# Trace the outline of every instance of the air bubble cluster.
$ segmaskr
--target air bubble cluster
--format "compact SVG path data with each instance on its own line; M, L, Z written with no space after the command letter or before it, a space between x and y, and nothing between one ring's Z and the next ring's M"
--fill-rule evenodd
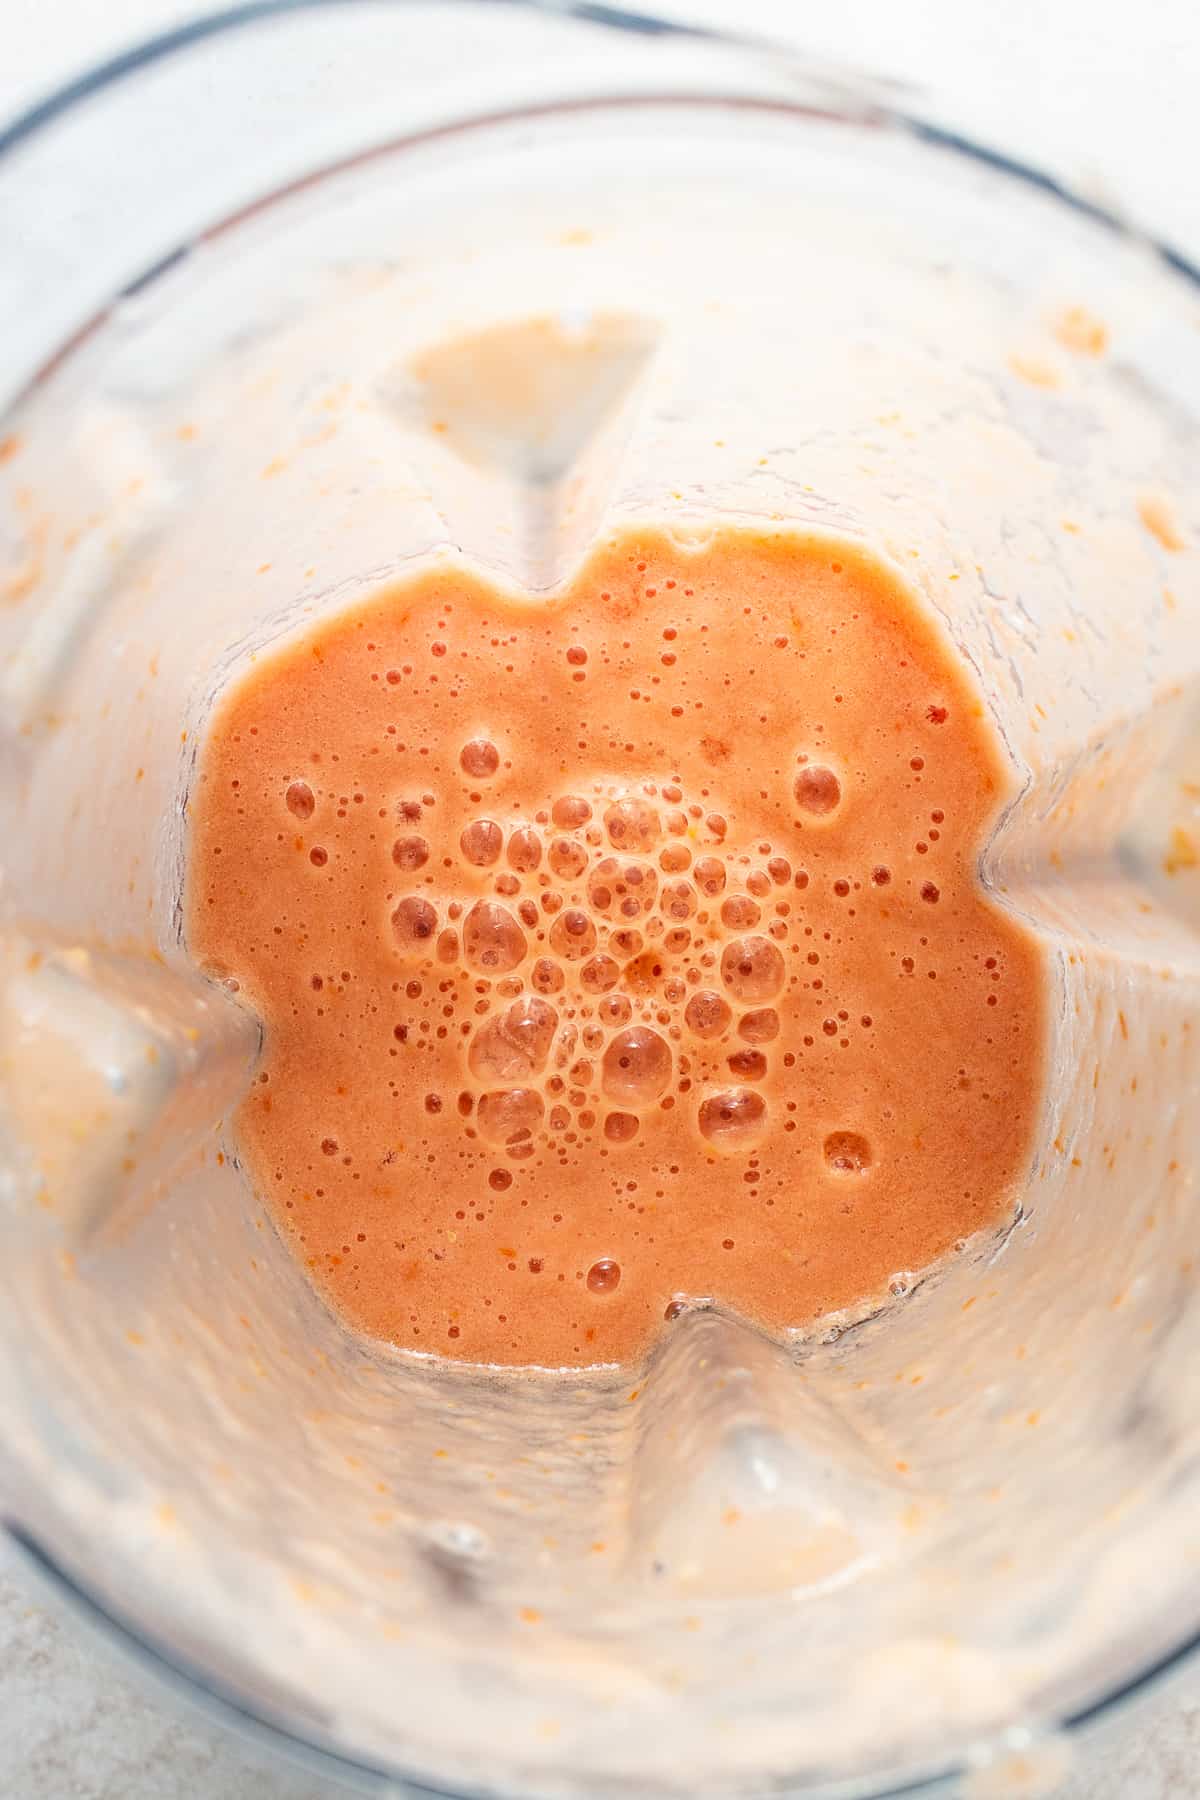
M506 822L480 812L458 832L459 875L448 858L439 871L424 824L395 840L392 862L415 889L398 899L391 919L395 947L414 968L433 962L470 980L475 1002L460 1025L464 1087L457 1107L465 1132L517 1162L544 1148L594 1141L612 1151L643 1137L657 1115L683 1106L703 1147L720 1156L752 1152L772 1124L767 1085L783 1032L780 1009L790 977L785 951L803 936L802 881L770 844L738 846L726 813L689 800L678 781L636 792L564 792L535 814ZM831 769L804 761L796 780L796 798L812 816L822 817L840 804L841 783ZM497 773L500 757L488 740L472 740L460 753L463 772L481 781ZM824 1165L839 1176L854 1159L853 1133L838 1133ZM854 1166L870 1167L868 1152Z

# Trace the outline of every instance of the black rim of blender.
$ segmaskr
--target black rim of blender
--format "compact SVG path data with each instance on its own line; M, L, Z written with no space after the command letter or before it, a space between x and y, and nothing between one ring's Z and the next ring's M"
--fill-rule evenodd
M843 79L858 96L860 119L865 96L872 120L935 148L965 158L1038 191L1121 238L1135 242L1184 280L1200 289L1200 266L1171 244L1143 232L1115 212L1092 201L1038 167L947 128L886 97L886 87L854 67L831 72L815 67L799 48L747 34L671 20L587 0L475 0L479 3L595 25L623 34L707 42L741 52L760 51L817 74ZM238 1692L223 1687L212 1670L192 1664L145 1633L78 1578L20 1522L4 1517L0 1524L25 1563L110 1644L202 1712L280 1750L313 1773L384 1787L398 1783L415 1800L467 1800L467 1790L442 1788L398 1769L365 1762L249 1704ZM205 15L136 43L45 94L0 129L0 161L91 100L145 70L207 41L276 17L357 8L364 0L246 0L241 4ZM1075 1735L1142 1695L1200 1653L1199 1628L1147 1662L1141 1670L1045 1728L1017 1729L1026 1750L1041 1736ZM888 1800L945 1793L968 1772L968 1764L959 1755L922 1775L881 1786L838 1784L858 1800ZM187 252L186 244L171 251L127 285L123 295L143 289ZM50 360L51 368L107 315L104 306ZM784 1780L768 1790L779 1800L822 1791L793 1787ZM780 111L837 111L780 103ZM1001 1733L985 1747L1003 1753L1005 1734ZM354 155L333 164L334 169L361 159ZM486 120L456 120L455 129ZM47 371L33 373L25 392ZM594 96L587 104L604 105L604 96ZM535 106L522 112L559 110ZM666 98L643 94L641 101Z

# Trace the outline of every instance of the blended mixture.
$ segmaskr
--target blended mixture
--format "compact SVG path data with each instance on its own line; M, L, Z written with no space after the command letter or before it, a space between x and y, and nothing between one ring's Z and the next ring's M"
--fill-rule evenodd
M1044 1083L1045 970L1037 943L982 891L976 865L1009 783L1004 758L966 665L897 574L846 542L731 525L690 546L664 532L634 531L604 541L564 592L530 600L450 561L435 562L258 654L224 695L210 724L191 805L189 945L210 969L239 986L265 1022L265 1057L236 1123L243 1162L320 1289L349 1323L397 1345L478 1362L564 1366L635 1359L688 1303L709 1299L777 1331L882 1297L975 1232L1001 1223L1027 1170Z

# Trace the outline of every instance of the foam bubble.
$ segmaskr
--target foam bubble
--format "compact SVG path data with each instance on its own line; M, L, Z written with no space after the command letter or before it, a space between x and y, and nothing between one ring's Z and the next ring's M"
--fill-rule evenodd
M549 958L541 957L534 963L531 975L532 984L539 993L548 994L560 991L564 984L564 977L561 968Z
M767 1058L761 1050L747 1048L735 1052L728 1057L727 1061L730 1072L741 1080L762 1080L767 1072Z
M422 950L426 949L437 928L438 918L436 910L430 902L420 896L407 896L399 902L392 915L391 922L394 938L398 948L405 951Z
M554 802L551 815L553 823L560 828L573 829L585 824L591 819L593 810L589 802L580 796L567 795L561 797Z
M490 741L482 738L472 740L464 745L460 753L460 765L465 773L475 779L485 779L494 775L498 769L500 760L498 748Z
M772 1041L778 1035L780 1028L779 1014L772 1008L762 1008L747 1012L738 1022L738 1033L746 1041L752 1043L760 1043Z
M694 878L701 891L706 897L713 898L724 890L727 878L725 864L714 856L704 856L697 861L693 872Z
M315 797L309 785L301 780L291 782L285 793L285 803L289 811L298 819L306 820L312 816L315 809Z
M600 953L589 958L580 971L580 982L585 991L591 993L603 993L615 987L620 977L620 967L612 957L604 953Z
M722 995L709 990L704 990L692 995L687 1004L684 1015L686 1024L695 1035L703 1039L709 1039L720 1035L728 1029L732 1016L731 1009Z
M839 1131L830 1134L824 1139L823 1151L825 1162L831 1172L838 1175L854 1175L865 1174L871 1167L873 1159L870 1143L861 1134L850 1131Z
M429 844L421 835L412 835L395 840L392 849L392 859L397 866L408 871L413 871L422 867L429 858Z
M840 804L842 796L841 783L832 769L821 764L804 764L795 778L794 793L796 804L801 811L813 817L825 817L834 812Z
M541 1073L545 1067L558 1021L556 1010L537 996L519 997L501 1014L488 1019L472 1039L468 1053L468 1063L473 1075L483 1082L523 1082Z
M754 934L736 939L725 947L721 960L721 977L736 998L744 1002L758 1002L773 999L783 986L785 971L783 955L770 939Z
M650 850L661 834L661 826L658 812L645 801L635 796L630 796L611 803L604 813L604 822L611 844L618 850L644 852Z
M626 921L637 919L651 910L658 891L658 873L649 863L606 856L597 863L589 876L587 892L590 904L602 914Z
M586 1278L586 1285L591 1292L601 1295L609 1294L614 1291L620 1283L621 1271L619 1264L609 1257L597 1260L589 1269Z
M578 908L567 908L555 917L549 933L551 948L567 961L577 961L589 956L595 948L597 940L596 928L588 914Z
M647 1107L664 1092L671 1078L673 1064L671 1051L665 1039L650 1027L635 1025L616 1033L603 1056L601 1080L603 1090L610 1099L632 1108Z
M697 909L698 901L695 890L688 881L677 880L664 885L662 900L662 910L664 917L678 923L691 917Z
M473 866L484 867L495 863L500 855L503 844L503 834L499 824L487 819L471 821L464 829L460 837L460 847L465 860Z
M525 873L534 871L540 864L542 853L542 844L537 832L526 825L515 830L510 835L507 847L507 860L514 870Z
M605 1025L618 1026L627 1024L632 1014L631 1003L625 994L610 994L601 1001L597 1009L598 1016Z
M607 1115L604 1121L604 1134L606 1139L612 1142L628 1142L637 1136L640 1127L638 1118L634 1115L626 1112L615 1111Z
M537 1089L519 1087L485 1093L480 1097L476 1115L480 1134L487 1142L504 1144L512 1148L526 1144L542 1121L546 1104Z
M509 910L495 902L480 900L470 909L463 923L463 944L465 958L471 967L493 974L506 973L518 966L525 956L527 947L525 935Z
M697 1114L700 1133L714 1148L730 1154L750 1149L761 1139L766 1129L768 1113L766 1102L760 1093L741 1087L729 1087L710 1094L701 1103Z
M721 921L729 928L740 931L747 930L758 924L761 918L761 907L748 894L734 894L725 899L720 910Z
M564 880L575 880L582 874L587 864L587 852L583 845L571 838L560 838L551 843L548 858L551 869Z
M692 852L685 843L670 843L664 847L659 856L659 866L666 873L679 873L688 869L692 861Z

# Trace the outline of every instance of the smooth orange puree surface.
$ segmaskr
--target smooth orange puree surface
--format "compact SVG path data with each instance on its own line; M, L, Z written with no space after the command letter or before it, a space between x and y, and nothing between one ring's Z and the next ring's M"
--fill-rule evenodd
M478 1361L567 1365L634 1358L690 1298L709 1298L778 1329L871 1299L1005 1213L1027 1168L1043 1079L1044 969L1036 944L982 892L976 866L1005 788L1005 764L966 667L898 576L846 543L729 527L691 549L650 530L605 541L566 591L549 600L519 598L446 561L349 605L260 655L226 691L211 721L192 802L189 944L207 966L237 981L266 1024L264 1061L236 1122L244 1164L320 1288L351 1324L403 1346Z

